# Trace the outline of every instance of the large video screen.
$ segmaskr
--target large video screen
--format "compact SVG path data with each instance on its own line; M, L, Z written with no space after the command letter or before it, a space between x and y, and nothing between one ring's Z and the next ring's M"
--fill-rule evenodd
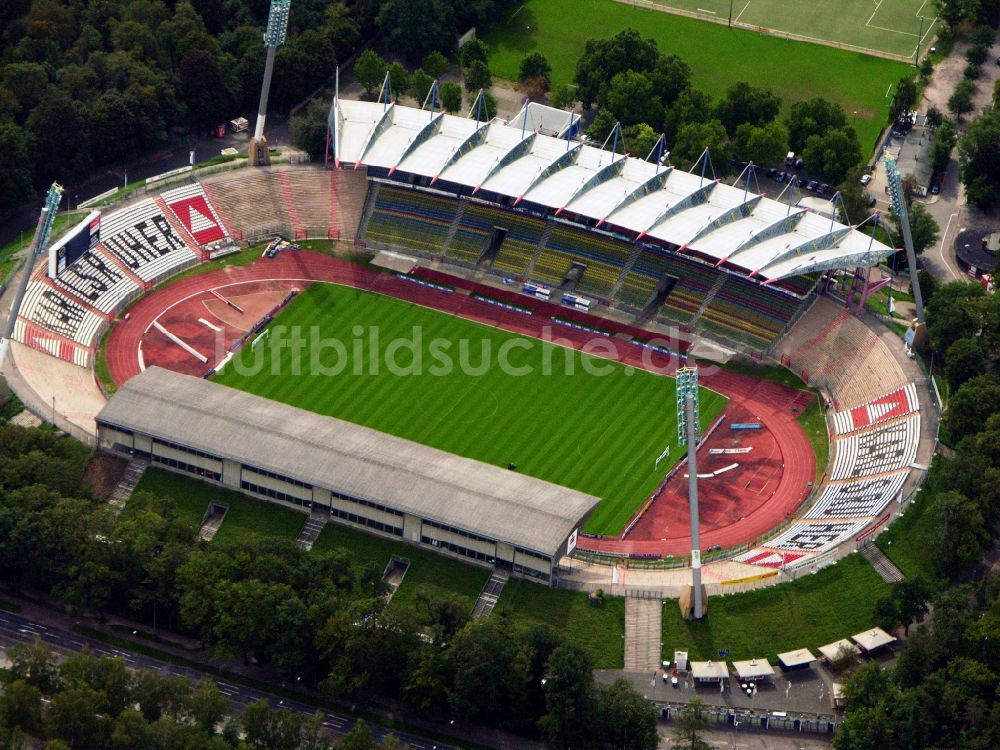
M97 211L93 211L82 221L74 227L57 242L50 246L48 260L48 273L51 278L55 278L97 244L99 240L101 214Z

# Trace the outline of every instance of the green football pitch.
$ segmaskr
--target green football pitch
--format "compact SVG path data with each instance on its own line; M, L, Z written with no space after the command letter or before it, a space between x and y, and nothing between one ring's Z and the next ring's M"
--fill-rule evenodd
M748 26L767 33L796 35L819 43L847 45L876 53L913 57L919 34L924 48L933 36L937 22L935 0L834 0L806 2L799 0L650 0L655 4L728 24L730 11L735 22L743 28Z
M214 378L217 382L318 413L333 416L463 456L504 467L511 463L522 473L601 497L602 502L585 524L585 531L602 534L617 534L682 455L676 437L674 380L535 339L525 338L389 297L319 282L309 287L278 316L256 347L247 346ZM727 400L715 391L700 390L700 420L704 430L720 414ZM302 346L278 346L279 341L298 337ZM655 460L668 445L672 450L657 468Z
M609 0L526 0L503 24L483 35L490 49L490 66L496 75L516 81L521 60L531 52L540 51L552 64L552 84L571 83L587 39L609 37L630 26L656 41L661 52L681 56L692 68L692 85L718 100L729 87L740 81L773 90L782 100L785 113L792 103L820 96L840 104L850 117L866 151L873 146L886 121L891 93L900 78L914 74L912 65L865 54L738 29L657 10L631 6ZM787 0L786 5L813 7L821 4ZM827 2L821 6L830 10L844 4ZM708 8L701 0L696 0L697 7Z

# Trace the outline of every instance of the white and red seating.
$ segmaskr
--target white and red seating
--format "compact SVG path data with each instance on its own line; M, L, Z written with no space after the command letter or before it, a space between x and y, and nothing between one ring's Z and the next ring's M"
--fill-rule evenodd
M814 519L825 518L858 518L878 515L899 494L908 475L908 470L904 470L879 477L857 481L834 483L827 486L805 517Z
M152 198L133 205L106 218L102 217L101 234L101 243L138 277L144 281L151 281L167 274L170 270L195 261L198 257L181 236L175 231L170 222Z
M229 234L220 216L198 182L167 191L160 196L168 207L199 245L205 245L226 238Z
M120 266L104 255L99 244L87 252L71 265L62 271L55 280L57 284L102 312L110 313L128 296L139 289L139 285L122 270Z
M908 467L915 460L920 434L920 414L913 414L908 417L865 432L852 434L835 441L836 456L831 475L832 480L850 479L875 475Z
M834 414L833 418L835 430L838 435L848 434L894 418L920 410L915 383L908 383L903 387L864 404Z

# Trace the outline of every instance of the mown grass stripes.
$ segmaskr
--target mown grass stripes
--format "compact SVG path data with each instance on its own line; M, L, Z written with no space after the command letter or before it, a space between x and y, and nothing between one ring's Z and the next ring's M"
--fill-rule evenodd
M316 412L344 419L446 451L499 466L515 464L520 472L603 498L584 528L594 533L616 534L682 455L676 444L674 379L641 371L533 339L528 339L389 297L328 284L314 284L293 301L271 326L269 335L253 352L247 347L216 379L220 383ZM701 419L706 427L720 413L727 399L705 389L701 395ZM292 331L305 338L301 351L275 345ZM654 460L668 444L673 445L671 455L654 469ZM386 362L393 351L396 363L411 374L390 371ZM379 350L377 369L370 365L370 353ZM442 366L444 353L452 360L451 370ZM404 338L413 342L412 349L398 344ZM329 369L322 374L315 364Z

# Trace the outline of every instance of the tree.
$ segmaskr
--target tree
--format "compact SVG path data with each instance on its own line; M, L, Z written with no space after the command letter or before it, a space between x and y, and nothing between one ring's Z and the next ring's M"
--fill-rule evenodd
M551 70L551 66L547 59L540 52L533 52L521 60L519 71L519 81L523 82L530 78L542 77L547 80Z
M638 158L645 159L650 156L659 139L659 135L648 125L644 123L623 128L623 135L629 153ZM655 152L651 158L655 159ZM667 153L666 148L663 155Z
M659 123L663 116L662 106L654 92L652 82L644 74L633 71L627 71L615 75L599 95L598 102L602 109L610 111L623 126L645 123Z
M780 110L781 100L768 90L754 87L745 82L738 82L727 91L726 95L716 106L716 116L723 124L728 134L734 136L739 125L746 123L759 127L773 121Z
M448 81L441 84L439 88L443 108L450 113L458 112L462 107L462 90L460 84Z
M449 63L446 57L439 51L433 50L424 58L421 68L430 76L434 79L437 79L447 71L449 67Z
M984 296L984 291L980 286L960 281L946 284L937 289L927 307L928 333L932 348L939 353L945 353L951 345L960 339L974 337L979 334L981 326L981 302Z
M6 155L0 166L0 203L6 206L15 206L30 197L32 170L31 156L32 150L29 132L11 123L0 122L0 151Z
M677 716L673 732L677 745L692 750L708 750L711 746L700 737L700 733L708 729L710 725L700 699L695 698L689 702L687 706Z
M424 102L433 84L433 78L420 68L419 68L411 74L409 82L410 86L409 93L419 102Z
M900 120L908 113L912 111L917 102L918 93L916 83L911 77L900 78L889 112L889 119L892 124Z
M396 97L403 95L410 87L410 74L402 64L398 62L394 62L388 66L388 72L391 90Z
M514 634L510 623L504 619L492 618L471 622L455 635L448 653L448 657L453 676L449 696L452 710L458 717L490 721L518 716L529 712L524 702L525 685L528 679L528 655Z
M637 30L628 28L607 39L591 39L587 41L584 52L578 60L575 81L578 86L577 95L586 110L597 100L601 91L616 74L630 70L641 73L650 73L658 61L657 45L654 39L643 39Z
M978 431L990 415L1000 411L1000 376L990 373L983 373L968 380L949 400L949 407L944 419L949 432L955 442ZM955 550L948 550L949 554Z
M49 694L55 691L59 683L59 673L55 663L54 655L50 649L39 641L31 643L13 645L6 649L7 656L11 663L10 671L12 677L16 680L21 680L39 689L42 693Z
M944 121L944 117L941 111L937 107L931 106L926 113L926 125L932 129L936 129L941 126L942 122Z
M229 705L228 699L220 693L219 689L215 682L207 678L203 677L196 688L184 697L184 704L187 712L198 725L208 734L214 734L216 726L224 719L228 711Z
M545 702L547 713L539 722L539 728L547 746L556 750L567 750L571 748L585 748L594 744L594 732L597 722L592 666L588 652L575 644L563 643L552 652L547 665L547 677L544 688Z
M667 107L674 103L681 94L690 87L691 70L689 65L682 59L674 55L659 55L649 77L662 104Z
M667 136L668 142L672 144L676 142L680 129L685 125L708 122L712 117L712 102L709 96L697 89L689 88L683 91L665 114L664 121L664 131Z
M414 65L418 64L432 51L449 51L453 49L456 32L454 5L446 0L386 0L382 4L376 19L377 24L384 36L387 47L401 54Z
M721 122L717 120L711 120L704 123L692 123L681 127L671 153L671 159L674 164L689 169L699 158L707 147L709 150L716 170L721 170L728 162L730 149L726 132Z
M31 735L38 736L42 731L42 693L38 688L22 680L17 680L5 686L3 692L0 696L0 725L10 728L16 727Z
M46 715L46 727L50 737L64 741L74 750L103 750L106 746L106 726L100 715L101 696L97 691L85 686L64 690L53 696Z
M486 63L476 60L471 63L465 70L465 86L467 91L473 92L482 89L487 90L492 87L492 74Z
M947 350L945 357L945 374L951 391L956 391L960 386L973 377L987 370L988 360L985 350L977 337L957 339Z
M734 141L734 151L739 158L753 162L758 165L772 165L782 163L787 152L788 136L788 130L778 121L773 121L762 126L757 127L747 123L740 125L737 129Z
M371 49L366 49L360 54L355 63L354 72L356 78L370 97L377 87L381 85L385 76L388 66L384 60Z
M958 143L960 175L966 190L967 200L984 210L1000 204L1000 191L996 190L1000 182L1000 110L993 110L978 117L970 123Z
M836 184L842 182L850 170L862 161L862 151L856 132L851 128L839 128L827 132L823 135L813 135L808 138L802 151L802 155L809 168L820 174L831 183Z
M931 154L932 168L937 172L945 172L951 159L951 153L957 141L957 130L955 122L950 119L942 119L935 131Z
M612 685L599 689L597 697L597 714L600 718L601 727L600 734L603 742L612 747L624 750L655 750L659 742L656 713L645 697L636 691L626 679L619 678Z
M931 509L937 535L934 560L938 573L949 580L981 556L984 542L988 539L983 517L977 505L956 490L940 493ZM952 414L953 405L963 391L976 381L972 380L951 398L948 415ZM997 412L1000 396L1000 383L996 383L992 411ZM970 389L969 394L976 393Z
M914 203L908 207L908 216L915 254L919 255L936 242L939 236L939 228L936 222L927 209L922 204Z
M474 37L460 47L458 55L460 64L464 68L470 66L473 62L478 61L485 64L488 63L488 47L479 37Z
M198 127L207 127L226 119L231 108L229 92L225 74L216 55L202 49L190 49L181 60L179 70L182 96L188 110L188 121Z
M329 103L318 99L311 102L304 110L292 117L291 124L292 141L295 146L315 157L322 156L326 147L327 115L329 108Z
M902 624L904 628L904 635L908 635L908 629L914 621L920 621L930 611L926 603L930 598L930 591L925 581L919 577L902 580L894 584L890 593L876 602L876 611L880 613L880 626L888 630Z
M957 83L948 101L948 109L961 121L962 116L973 110L973 96L975 92L975 85L971 80L963 79Z
M978 43L969 48L966 53L966 59L970 66L980 67L986 62L989 57L989 43Z
M570 109L577 103L577 97L575 89L571 84L559 84L550 90L549 97L551 106L560 109Z

